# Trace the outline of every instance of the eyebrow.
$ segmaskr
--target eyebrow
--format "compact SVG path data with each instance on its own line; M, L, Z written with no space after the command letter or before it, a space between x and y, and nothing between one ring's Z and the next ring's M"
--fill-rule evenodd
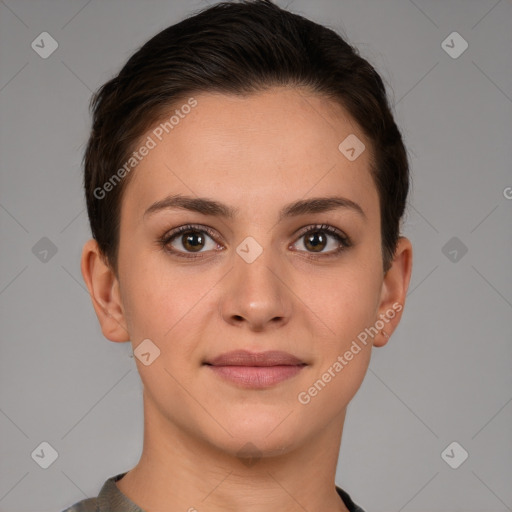
M176 208L195 212L206 215L222 217L228 219L234 219L239 210L212 199L188 196L178 194L168 196L152 204L145 212L143 216L151 215L159 211ZM346 208L356 212L366 220L366 215L359 204L347 198L336 196L330 196L328 197L319 197L296 201L285 206L280 210L278 220L308 214L320 213L335 210L341 208Z

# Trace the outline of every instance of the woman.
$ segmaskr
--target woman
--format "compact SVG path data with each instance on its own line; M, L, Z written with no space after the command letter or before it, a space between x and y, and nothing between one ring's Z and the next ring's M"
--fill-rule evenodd
M334 481L347 405L360 387L370 360L371 348L385 345L401 318L411 272L413 248L399 230L409 187L407 154L389 107L383 82L372 66L335 32L280 8L267 0L218 4L160 32L133 55L117 76L105 84L93 98L93 126L85 156L85 192L93 237L83 248L82 272L105 338L117 342L131 342L144 389L144 444L140 462L131 470L108 478L98 496L76 504L67 511L293 511L362 511Z

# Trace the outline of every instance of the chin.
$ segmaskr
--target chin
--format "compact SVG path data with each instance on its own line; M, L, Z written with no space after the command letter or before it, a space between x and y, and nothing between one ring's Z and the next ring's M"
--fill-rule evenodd
M293 419L294 414L291 410L285 413L273 414L263 411L259 415L256 410L251 414L229 418L225 424L229 425L228 429L232 437L227 433L220 439L212 440L219 448L233 456L244 458L270 457L282 455L293 450L305 436L304 425L300 426ZM280 411L285 410L281 407Z
M261 459L268 459L274 457L282 456L293 451L295 447L295 443L291 441L289 437L286 439L276 438L271 440L262 436L259 432L258 436L249 435L241 435L231 439L225 439L215 444L217 449L222 451L231 457L236 457L245 465L249 466Z

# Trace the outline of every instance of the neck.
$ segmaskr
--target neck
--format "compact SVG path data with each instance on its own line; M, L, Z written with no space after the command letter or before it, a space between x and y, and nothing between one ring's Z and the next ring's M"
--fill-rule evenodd
M345 412L338 415L322 432L295 448L280 454L256 453L250 458L241 458L222 450L200 437L184 430L156 413L156 409L150 408L145 400L144 447L139 463L116 484L120 491L144 510L168 512L181 511L200 512L204 510L211 512L229 511L262 512L276 511L289 512L300 510L348 512L336 491L334 482Z

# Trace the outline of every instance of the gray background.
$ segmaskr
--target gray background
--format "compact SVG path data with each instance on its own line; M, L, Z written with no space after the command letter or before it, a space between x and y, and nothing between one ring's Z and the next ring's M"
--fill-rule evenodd
M375 351L366 380L350 406L336 480L369 512L466 511L499 512L512 509L512 379L511 316L512 308L511 228L512 190L512 5L510 1L343 0L289 1L290 9L342 32L380 72L387 84L411 159L414 184L403 232L414 242L414 269L403 321L387 346ZM134 50L158 31L207 4L203 1L52 1L0 0L0 160L1 172L0 211L2 253L0 295L2 330L0 366L0 512L57 512L79 500L96 495L106 478L134 467L141 453L143 429L141 385L129 344L114 344L103 338L78 267L82 245L90 236L81 186L81 160L89 128L88 102L92 91L117 72ZM44 440L54 447L59 457L48 469L42 469L30 455ZM454 440L470 454L458 469L451 469L440 454ZM44 60L30 46L42 31L48 31L60 46ZM458 58L452 58L440 44L455 30L470 44ZM58 252L44 255L45 237L51 240ZM456 461L459 449L449 453Z

